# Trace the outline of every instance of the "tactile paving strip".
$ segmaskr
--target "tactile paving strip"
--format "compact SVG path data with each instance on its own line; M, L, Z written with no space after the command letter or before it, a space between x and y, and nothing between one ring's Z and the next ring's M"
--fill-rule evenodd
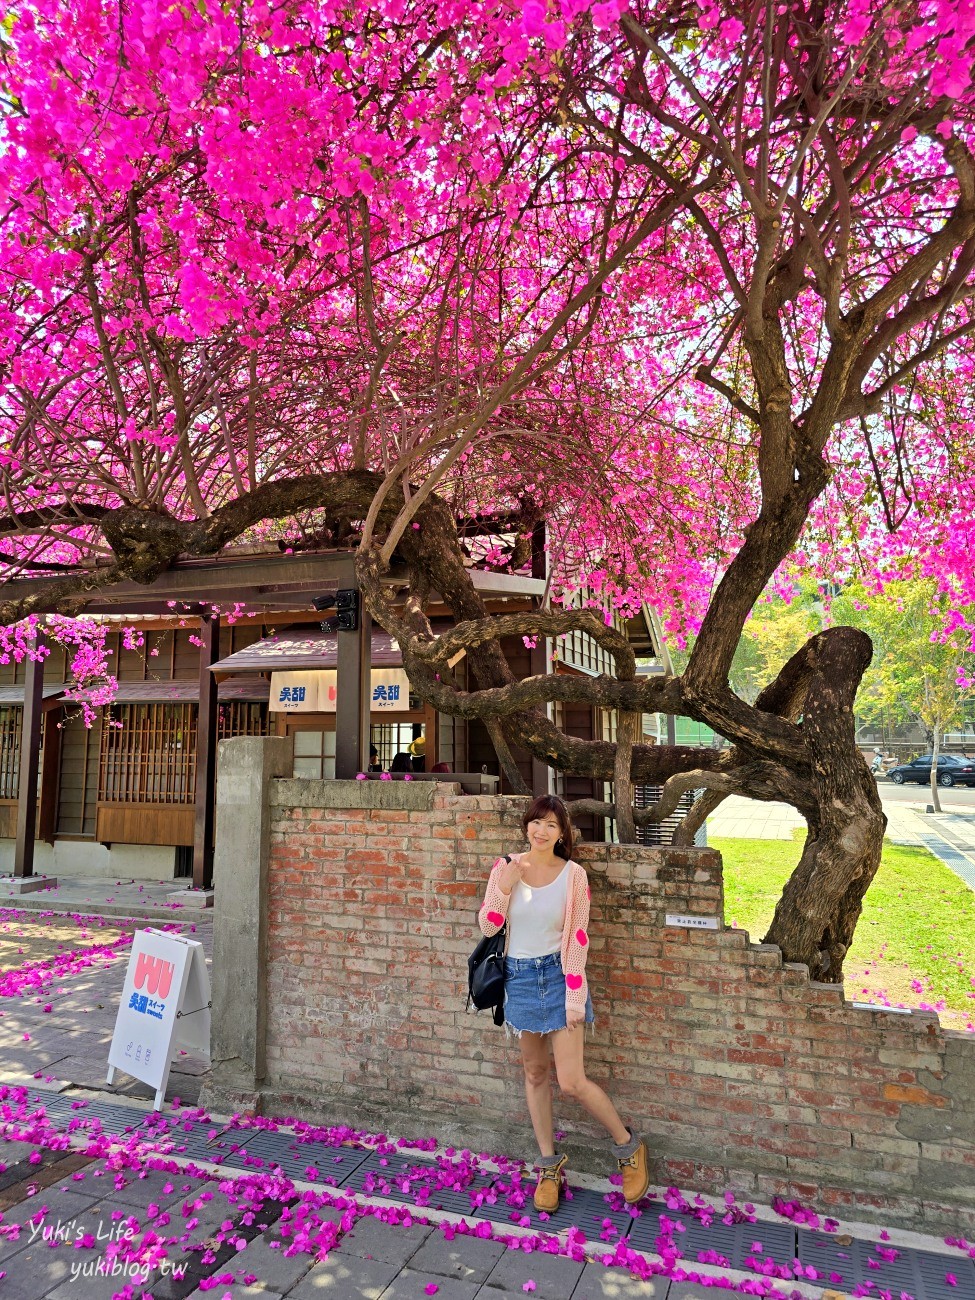
M960 1296L975 1296L975 1264L963 1256L950 1256L932 1252L895 1248L889 1245L856 1239L844 1244L834 1236L806 1231L799 1231L798 1256L803 1265L810 1264L818 1270L820 1281L848 1290L870 1282L874 1291L889 1291L897 1297L904 1295L919 1300L960 1300ZM947 1274L954 1276L954 1284L947 1280Z
M947 865L963 880L975 889L975 867L969 857L939 835L920 833L919 837L924 845L937 857Z
M627 1242L635 1249L646 1252L654 1250L654 1241L661 1233L660 1216L664 1215L671 1221L683 1226L684 1231L675 1230L672 1235L674 1244L686 1261L701 1262L700 1255L714 1251L722 1259L711 1261L719 1264L726 1260L726 1266L745 1271L755 1271L753 1266L745 1261L751 1258L757 1261L770 1259L779 1264L792 1264L796 1256L796 1229L790 1224L762 1222L724 1223L719 1212L707 1227L695 1216L671 1210L663 1203L656 1203L635 1221Z

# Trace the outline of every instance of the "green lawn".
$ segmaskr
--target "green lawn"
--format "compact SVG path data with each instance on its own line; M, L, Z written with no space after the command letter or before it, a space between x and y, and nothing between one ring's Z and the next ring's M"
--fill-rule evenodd
M975 1025L975 893L927 850L886 843L880 868L866 896L864 907L845 966L847 997L899 1005L932 1007L940 1012L944 1023L959 1030ZM751 839L715 839L710 844L722 853L725 865L726 921L748 931L756 942L764 936L783 886L799 858L802 843Z

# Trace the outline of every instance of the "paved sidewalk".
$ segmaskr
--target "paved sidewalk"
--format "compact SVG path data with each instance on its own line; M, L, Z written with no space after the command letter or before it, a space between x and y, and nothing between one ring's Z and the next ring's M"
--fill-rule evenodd
M0 1081L29 1081L39 1073L47 1082L64 1083L83 1089L106 1089L107 1061L128 960L129 946L120 947L117 955L102 952L88 965L85 956L91 948L102 949L122 932L161 920L135 918L133 926L111 926L107 936L93 927L90 932L79 928L74 943L82 959L71 966L66 974L47 977L35 992L0 998ZM166 1096L196 1102L207 1063L181 1051L174 1062ZM164 924L172 925L185 936L202 942L209 966L212 950L212 912L188 915L166 912ZM21 901L0 900L0 926L31 928L32 919L43 914L42 910L22 908ZM147 1085L120 1073L112 1090L133 1097L152 1098L153 1090ZM123 915L132 918L140 890L131 885L113 891L124 900ZM24 962L30 962L29 940L25 940ZM48 960L43 949L38 955L40 961Z
M804 830L806 823L799 813L789 805L781 803L763 802L739 796L728 796L707 820L707 833L709 842L714 838L746 838L792 840L794 830Z
M61 876L52 886L24 894L11 894L4 888L4 878L0 878L0 908L9 906L29 910L43 910L122 917L137 917L149 920L182 920L188 915L206 915L213 910L188 905L188 901L173 900L171 895L182 892L192 882L172 879L164 881Z
M543 1221L531 1208L531 1176L512 1161L476 1158L467 1153L413 1149L364 1134L246 1120L223 1122L187 1108L150 1118L137 1106L76 1101L40 1090L0 1091L0 1156L9 1166L0 1176L0 1294L16 1300L108 1300L126 1279L134 1284L128 1296L162 1300L287 1296L295 1300L415 1300L435 1295L444 1300L525 1300L720 1300L774 1278L773 1296L818 1297L827 1289L866 1294L865 1286L918 1300L958 1300L975 1294L975 1264L965 1249L914 1233L826 1220L806 1227L760 1207L655 1193L631 1211L608 1185L575 1181L556 1215ZM140 1266L116 1282L98 1272ZM76 1125L71 1151L62 1148L67 1123Z

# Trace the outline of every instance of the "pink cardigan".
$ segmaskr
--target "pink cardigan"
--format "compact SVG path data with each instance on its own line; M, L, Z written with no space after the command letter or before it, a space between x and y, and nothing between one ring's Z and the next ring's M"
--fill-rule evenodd
M585 869L572 861L567 895L566 916L561 945L561 961L566 980L566 1007L580 1010L585 1010L588 991L585 969L589 943L588 932L590 912L590 890ZM484 901L478 915L478 923L482 933L489 937L497 933L507 919L510 895L503 892L497 882L506 862L500 858L492 867Z

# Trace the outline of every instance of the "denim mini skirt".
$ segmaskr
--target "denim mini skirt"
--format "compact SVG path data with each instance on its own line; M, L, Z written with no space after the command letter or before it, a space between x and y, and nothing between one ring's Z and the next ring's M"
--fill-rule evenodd
M504 1012L506 1028L518 1035L524 1032L547 1034L566 1028L566 986L559 952L535 958L505 958L505 989ZM595 1021L591 998L586 994L585 1023L590 1025Z

